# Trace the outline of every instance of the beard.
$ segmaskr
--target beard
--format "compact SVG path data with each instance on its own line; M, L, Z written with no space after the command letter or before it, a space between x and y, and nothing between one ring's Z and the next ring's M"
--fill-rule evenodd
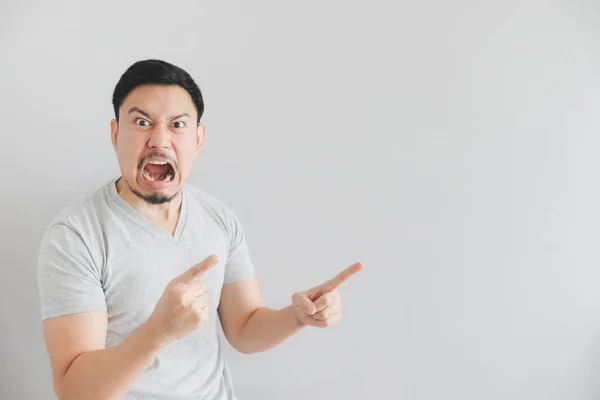
M137 197L150 204L155 205L163 204L168 203L176 197L178 193L176 193L172 196L168 196L164 194L157 194L159 193L149 195L145 195L135 190L131 190Z
M179 191L170 196L160 193L144 194L136 190L126 181L127 184L131 192L139 198L149 204L154 205L158 205L168 203L172 201L179 193Z

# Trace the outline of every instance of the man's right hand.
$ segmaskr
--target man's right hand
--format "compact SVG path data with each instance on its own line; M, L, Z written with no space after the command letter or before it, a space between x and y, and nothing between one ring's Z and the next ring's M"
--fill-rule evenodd
M200 280L204 274L218 262L218 256L212 255L195 265L171 281L163 293L148 321L152 326L160 341L170 342L184 337L208 320L210 316L208 298L204 295L209 288Z

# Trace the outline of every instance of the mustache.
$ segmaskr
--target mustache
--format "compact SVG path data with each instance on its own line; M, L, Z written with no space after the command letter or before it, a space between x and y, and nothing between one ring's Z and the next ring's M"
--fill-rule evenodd
M155 158L160 158L165 160L171 164L175 171L179 171L179 167L177 161L165 154L157 151L153 151L153 152L147 154L143 157L142 158L138 164L138 170L142 170L141 169L144 165L148 159Z

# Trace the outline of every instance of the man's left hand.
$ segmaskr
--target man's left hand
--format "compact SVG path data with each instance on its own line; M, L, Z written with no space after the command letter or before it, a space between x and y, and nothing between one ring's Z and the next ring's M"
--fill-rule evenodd
M348 267L331 279L323 284L303 292L297 292L293 294L292 301L297 319L303 326L326 327L339 322L341 319L341 299L337 288L349 278L364 268L363 262L357 262Z

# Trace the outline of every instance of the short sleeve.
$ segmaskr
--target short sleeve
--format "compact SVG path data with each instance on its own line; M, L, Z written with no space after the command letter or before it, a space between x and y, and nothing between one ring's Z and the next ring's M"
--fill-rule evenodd
M234 213L228 210L228 221L230 240L230 245L228 257L225 269L224 283L231 283L242 279L255 273L255 269L251 258L245 234L240 222Z
M106 310L106 303L101 280L101 274L81 236L71 228L63 224L56 224L49 227L42 238L39 252L37 270L37 279L42 318L45 319L62 315L99 310Z

